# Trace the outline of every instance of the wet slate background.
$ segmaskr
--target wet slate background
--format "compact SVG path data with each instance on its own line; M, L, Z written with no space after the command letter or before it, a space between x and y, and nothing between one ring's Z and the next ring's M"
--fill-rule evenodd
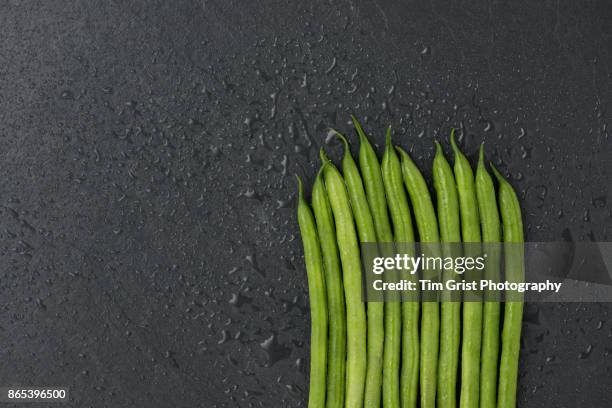
M450 126L463 128L461 144L473 159L479 142L486 141L488 156L509 173L522 196L528 239L611 240L612 218L608 196L612 146L609 133L612 80L611 60L612 14L608 1L480 2L356 1L270 2L206 1L94 2L8 0L0 5L0 385L69 385L72 407L146 406L151 407L304 407L307 392L308 304L300 240L294 214L296 172L311 182L318 166L317 153L331 125L352 134L348 114L363 118L374 142L382 144L384 125L393 124L395 141L410 150L429 175L433 138L446 139ZM612 373L612 306L605 304L527 305L524 328L519 397L521 407L610 407L612 397L606 385ZM336 159L340 148L332 141L327 148Z

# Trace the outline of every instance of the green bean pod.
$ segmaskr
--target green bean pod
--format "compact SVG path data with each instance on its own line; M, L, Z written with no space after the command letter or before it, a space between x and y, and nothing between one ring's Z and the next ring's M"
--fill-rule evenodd
M392 252L388 245L393 242L393 237L388 213L383 174L375 151L358 121L353 117L352 119L360 139L359 163L365 186L367 199L370 206L379 243L386 243L381 248L389 249L390 253L383 256L392 256ZM384 306L384 331L382 400L384 407L399 407L399 377L400 361L399 357L401 350L401 307L399 303L388 301Z
M382 164L382 173L395 235L395 241L412 256L414 256L414 234L408 199L404 187L400 160L392 144L390 127L388 128L386 138L386 146ZM402 335L401 346L402 365L401 370L401 408L415 407L417 402L419 371L419 303L414 299L402 303L401 312L402 319L401 324ZM387 407L400 407L400 401L392 388L395 384L388 384L390 396ZM397 303L387 303L392 306Z
M327 312L326 291L320 245L314 217L308 204L304 198L302 183L298 176L298 189L299 193L297 213L303 244L309 291L311 318L311 353L309 399L308 408L321 408L325 406L326 388L327 329Z
M498 399L497 408L514 408L516 404L516 399L521 330L522 326L523 302L519 300L506 300L504 310L504 317L501 342L501 354L499 370ZM498 181L499 187L498 196L503 227L505 275L508 281L524 281L524 255L522 245L516 245L524 242L523 228L521 211L517 196L513 188L492 164L490 165ZM513 293L513 299L517 298L517 294Z
M368 302L367 307L367 366L364 399L365 408L380 406L382 379L382 373L384 338L384 304L380 302ZM343 172L358 233L361 242L377 242L374 222L364 188L363 181L352 155L346 138L338 132L335 132L344 145L344 153L342 161Z
M497 246L501 239L501 229L495 189L493 181L484 164L484 145L481 145L475 179L475 183L482 233L482 239L486 246L488 258L485 262L485 276L494 281L499 281L501 248ZM481 359L480 388L480 408L495 408L497 391L497 375L499 351L499 337L500 305L498 301L485 300L483 309L483 325Z
M436 400L438 355L439 349L439 328L440 324L439 305L437 301L422 302L420 344L420 407L425 408L435 408ZM404 184L409 194L415 216L420 242L429 243L435 243L439 242L438 222L426 181L416 165L405 151L397 147L401 159L402 173Z
M342 281L342 273L340 265L336 235L331 208L323 178L323 165L316 177L312 190L312 206L318 230L324 268L327 293L328 317L329 322L328 337L328 348L326 408L342 408L344 404L344 396L346 361L346 314Z
M460 408L479 408L480 358L482 335L482 304L479 293L474 291L465 295L473 297L463 303L463 319L461 353L461 377ZM474 258L480 255L480 250L475 243L481 242L481 236L478 206L475 189L474 178L470 163L455 142L454 129L452 129L450 140L454 156L454 174L458 192L461 227L461 231L463 242L468 244L464 246L464 255ZM467 271L466 274L471 281L477 281L477 277L471 272Z
M440 349L438 371L437 407L442 408L454 408L456 404L456 396L457 374L459 359L461 304L456 301L451 301L450 292L442 291L443 300L441 306L440 343ZM436 152L433 165L433 179L437 197L438 216L441 241L445 243L457 243L461 241L458 195L452 170L444 155L440 144L436 141ZM444 280L453 278L454 271L444 270ZM456 254L449 253L444 256L455 256Z
M366 337L367 333L365 309L362 299L362 287L360 250L348 193L345 181L340 173L321 150L321 157L324 163L324 180L335 223L337 241L343 273L343 278L347 320L347 351L345 397L345 408L363 408L363 403L367 363L366 358Z
M373 219L377 237L379 242L393 242L393 235L387 209L387 201L385 193L385 188L382 176L381 169L376 152L367 137L363 129L355 117L351 117L360 139L359 160L359 165L363 179L367 198Z

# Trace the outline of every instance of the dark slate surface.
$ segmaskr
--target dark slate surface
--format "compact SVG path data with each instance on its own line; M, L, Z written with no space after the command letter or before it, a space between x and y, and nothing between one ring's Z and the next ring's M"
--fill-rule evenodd
M433 138L446 140L450 126L463 128L461 145L473 159L480 141L486 141L487 154L510 175L523 200L528 240L611 240L612 225L609 201L612 15L609 1L480 2L358 1L207 1L95 2L3 0L0 4L0 171L0 385L61 385L71 387L71 407L304 407L307 393L308 305L301 246L294 214L296 172L311 183L318 166L317 151L332 125L353 135L348 122L350 112L363 118L374 142L382 145L384 125L393 124L395 141L410 150L429 176ZM525 314L519 395L520 407L609 407L612 403L608 382L612 372L612 307L606 304L528 305ZM340 147L333 142L327 148L337 159Z

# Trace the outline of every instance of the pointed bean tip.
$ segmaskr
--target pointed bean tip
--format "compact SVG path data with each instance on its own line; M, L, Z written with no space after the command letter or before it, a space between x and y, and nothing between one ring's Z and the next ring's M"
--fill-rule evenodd
M319 153L319 155L323 165L325 165L328 161L329 163L329 159L323 147L321 147Z
M450 137L450 143L453 150L456 154L459 150L459 149L456 143L455 136L455 128L451 128Z
M345 151L345 155L350 150L349 148L349 144L347 139L343 134L338 131L334 129L331 129L335 134L338 139L340 139L344 146Z
M484 166L484 142L482 142L479 149L479 155L478 166Z
M439 155L443 154L442 147L440 143L436 140L434 140L434 141L436 152L436 153L434 154Z
M369 140L368 140L364 130L360 123L354 115L350 115L355 128L360 140L360 143L369 143Z
M491 166L492 171L497 179L499 183L507 182L503 176L498 170L492 162L489 162L490 168Z
M299 175L295 174L296 182L297 180L298 190L298 195L300 200L304 199L303 198L303 184L301 178L300 179Z
M316 180L320 180L322 179L324 170L326 164L327 163L323 162L318 171L316 176Z

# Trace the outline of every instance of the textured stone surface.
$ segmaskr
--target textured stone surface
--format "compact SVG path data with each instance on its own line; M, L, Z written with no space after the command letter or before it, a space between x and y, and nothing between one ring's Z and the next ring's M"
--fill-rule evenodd
M485 140L488 157L510 175L523 200L528 239L611 240L612 225L609 199L611 143L609 133L612 79L610 6L605 2L506 2L329 1L169 1L132 2L10 1L0 3L0 385L69 385L72 407L291 407L306 406L309 320L306 280L295 214L295 172L311 183L318 167L318 148L325 143L330 125L344 131L357 143L348 119L351 112L362 118L380 152L385 125L393 125L395 142L410 150L429 178L434 138L446 142L450 126L462 128L461 145L472 160L480 143ZM612 374L611 305L573 304L526 306L519 395L520 407L604 407L612 404L606 384ZM327 148L336 160L341 148L332 140Z

